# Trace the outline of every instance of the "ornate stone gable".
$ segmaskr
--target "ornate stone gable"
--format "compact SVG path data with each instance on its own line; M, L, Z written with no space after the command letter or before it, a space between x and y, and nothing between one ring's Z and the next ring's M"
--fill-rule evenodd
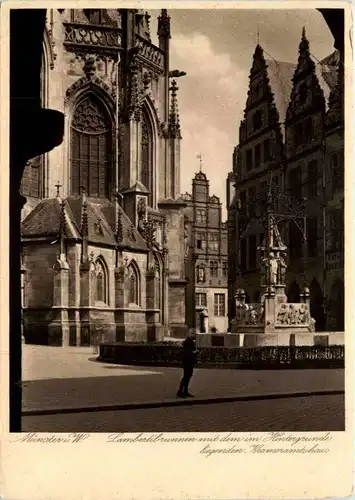
M254 133L258 134L265 128L275 127L277 132L277 140L282 142L282 137L280 127L280 120L278 111L275 104L274 97L270 84L268 73L268 67L264 55L262 47L258 44L254 53L252 66L249 77L249 86L245 110L244 111L244 118L240 124L239 135L239 141L240 145L248 141ZM258 119L258 112L260 115L260 124L256 123ZM250 121L250 116L254 114L256 115ZM255 126L251 121L255 121Z
M303 28L301 41L299 47L299 54L297 67L292 80L293 84L290 100L286 115L286 120L289 121L293 119L297 119L298 116L309 113L312 111L325 111L325 101L324 94L317 77L315 64L311 57L309 43L305 33L305 29Z

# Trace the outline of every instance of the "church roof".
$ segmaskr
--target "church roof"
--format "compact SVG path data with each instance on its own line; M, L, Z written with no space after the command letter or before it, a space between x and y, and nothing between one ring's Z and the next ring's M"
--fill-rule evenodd
M120 214L122 229L122 234L120 246L127 247L138 250L147 250L148 248L145 241L122 208L113 203L108 200L101 200L89 197L86 201L86 207L88 232L88 241L94 244L116 245L115 229L116 219L116 208ZM58 198L41 200L39 204L29 214L22 223L21 233L23 238L30 238L54 236L59 235L60 227L61 198ZM66 234L68 238L73 238L82 239L83 200L82 196L69 196L65 201Z

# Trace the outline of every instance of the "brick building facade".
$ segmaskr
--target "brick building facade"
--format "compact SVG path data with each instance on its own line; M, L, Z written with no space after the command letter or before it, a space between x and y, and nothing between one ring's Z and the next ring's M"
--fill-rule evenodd
M28 199L23 211L22 234L23 316L24 335L27 341L63 345L84 345L96 342L101 333L106 340L141 340L161 338L165 335L183 335L185 331L184 202L178 198L180 191L180 146L181 134L178 114L176 78L184 74L169 69L170 18L166 10L162 10L158 20L158 47L151 43L148 13L135 9L67 9L47 11L41 81L43 106L64 112L66 121L64 142L50 153L27 162L22 182L22 193Z
M287 290L290 301L298 301L300 289L305 285L310 288L312 316L316 319L316 329L342 330L344 326L344 266L343 253L344 221L343 216L344 184L343 55L337 51L320 63L315 64L310 53L309 43L303 30L299 51L298 63L294 65L265 59L262 47L258 44L254 54L244 118L240 126L239 143L234 152L233 169L227 180L229 278L229 320L234 316L234 293L239 285L247 291L247 300L254 301L259 297L259 267L257 247L262 243L264 228L260 221L260 208L268 190L272 192L277 210L285 210L302 217L296 220L287 220L280 224L280 231L289 250ZM288 201L288 206L280 207L282 192ZM303 242L307 234L307 245Z
M222 205L218 197L209 193L209 181L204 173L200 171L195 176L192 182L192 194L186 193L182 197L187 206L185 210L186 266L187 289L186 294L186 301L187 323L191 325L195 323L198 331L203 331L201 312L206 311L208 315L208 326L206 330L211 331L226 332L228 325L227 315L228 297L228 287L227 229L226 223L222 221Z

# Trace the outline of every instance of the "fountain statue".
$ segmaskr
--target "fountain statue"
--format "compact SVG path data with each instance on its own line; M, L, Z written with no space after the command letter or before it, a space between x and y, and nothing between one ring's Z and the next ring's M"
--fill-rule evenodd
M258 249L260 253L260 299L259 303L246 304L245 300L246 296L245 291L239 287L235 295L236 315L232 323L231 333L244 334L244 345L249 346L274 345L289 345L291 337L297 334L304 336L309 336L309 342L312 343L315 322L310 315L310 292L308 288L303 288L300 299L300 303L288 303L286 292L287 248L283 242L271 209L271 203L268 203L266 236L262 244Z

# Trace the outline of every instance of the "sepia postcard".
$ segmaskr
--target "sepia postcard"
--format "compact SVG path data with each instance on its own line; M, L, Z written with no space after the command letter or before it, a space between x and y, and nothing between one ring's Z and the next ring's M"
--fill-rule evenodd
M6 500L123 499L274 499L351 497L354 488L353 187L353 87L352 6L346 2L146 1L7 1L1 3L1 205L0 218L1 401L0 496Z

